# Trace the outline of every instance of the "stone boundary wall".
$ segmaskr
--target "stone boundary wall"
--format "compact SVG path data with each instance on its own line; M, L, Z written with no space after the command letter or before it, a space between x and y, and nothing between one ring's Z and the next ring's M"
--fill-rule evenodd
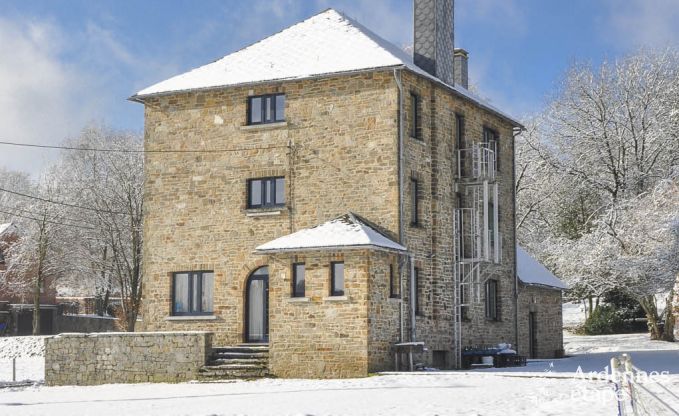
M116 324L118 320L117 318L82 315L60 315L56 317L56 333L88 333L111 332L117 332Z
M65 333L45 339L45 383L50 386L61 385L92 385L116 383L161 382L184 382L196 379L200 368L205 364L212 347L212 332L189 332L106 333L88 334Z

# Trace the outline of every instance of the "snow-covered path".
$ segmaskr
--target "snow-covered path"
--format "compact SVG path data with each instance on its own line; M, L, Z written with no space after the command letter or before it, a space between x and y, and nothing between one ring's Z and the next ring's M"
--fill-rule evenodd
M246 382L199 384L165 384L111 385L88 387L38 387L0 392L0 414L23 415L50 415L94 414L98 416L139 415L425 415L566 415L582 414L615 415L615 404L610 385L602 381L562 380L543 378L509 378L497 374L422 373L378 376L361 379L339 380L265 380Z

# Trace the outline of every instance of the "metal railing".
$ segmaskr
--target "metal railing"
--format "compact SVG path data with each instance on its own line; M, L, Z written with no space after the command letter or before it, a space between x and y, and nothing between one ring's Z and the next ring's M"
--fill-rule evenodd
M463 179L495 181L496 165L495 147L494 144L476 144L469 148L458 150L458 156L457 160L458 170L458 177Z

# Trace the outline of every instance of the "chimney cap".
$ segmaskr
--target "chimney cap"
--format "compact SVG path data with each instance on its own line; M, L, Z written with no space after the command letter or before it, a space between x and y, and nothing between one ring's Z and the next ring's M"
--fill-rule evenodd
M454 55L457 56L461 56L468 57L469 53L465 49L461 48L455 48L454 51Z

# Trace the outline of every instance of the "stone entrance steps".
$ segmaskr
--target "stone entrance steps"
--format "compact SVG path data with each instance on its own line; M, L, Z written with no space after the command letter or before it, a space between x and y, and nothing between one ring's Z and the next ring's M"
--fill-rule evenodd
M250 379L266 377L269 375L268 370L268 365L269 349L268 344L241 344L241 345L221 347L213 347L211 356L208 363L199 370L199 377L204 380L233 379Z

